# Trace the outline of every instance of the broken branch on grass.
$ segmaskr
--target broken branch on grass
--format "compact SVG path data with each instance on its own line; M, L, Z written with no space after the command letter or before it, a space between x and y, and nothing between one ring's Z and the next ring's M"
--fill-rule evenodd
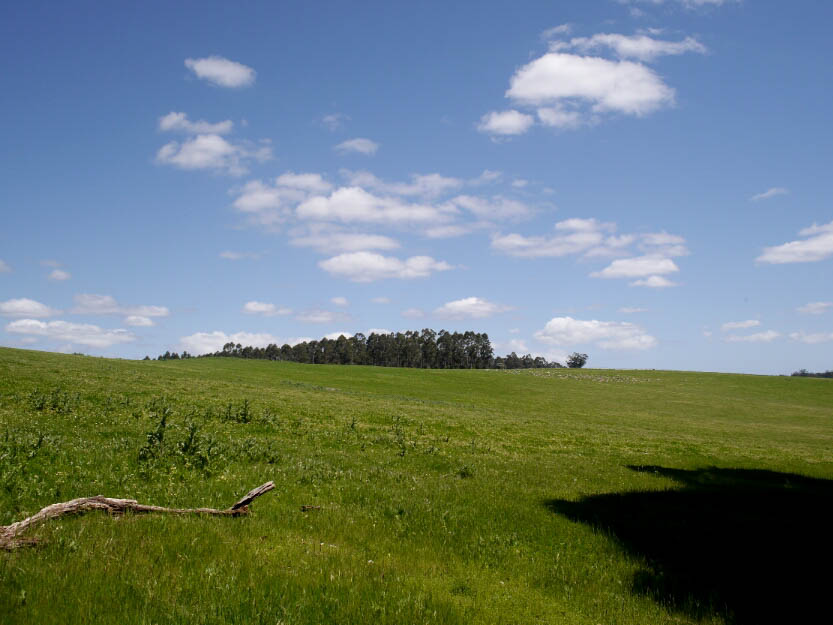
M140 504L136 500L111 498L100 496L80 498L65 502L53 504L42 509L34 515L7 526L0 526L0 548L10 550L25 545L36 544L36 539L19 538L21 534L29 528L49 520L64 516L78 514L94 510L102 510L114 515L121 515L127 512L185 515L242 516L249 514L249 505L258 497L275 488L274 482L270 481L252 490L228 509L199 508L183 509Z

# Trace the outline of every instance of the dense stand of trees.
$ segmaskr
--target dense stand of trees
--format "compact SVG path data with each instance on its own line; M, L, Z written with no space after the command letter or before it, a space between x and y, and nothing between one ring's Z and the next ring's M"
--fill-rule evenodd
M804 377L827 378L833 378L833 370L829 370L824 372L818 372L816 373L810 372L805 369L800 370L792 373L791 376Z
M265 347L244 346L230 342L225 344L222 350L204 356L277 360L313 364L350 364L421 368L506 368L510 369L531 368L562 367L560 363L547 361L544 357L519 356L514 352L504 357L495 357L488 335L469 331L462 333L424 329L420 331L410 331L385 334L372 333L366 336L360 332L351 337L341 336L336 339L323 338L319 340L300 343L293 346L271 344ZM193 357L185 351L181 355L167 351L156 359L161 360L188 358Z

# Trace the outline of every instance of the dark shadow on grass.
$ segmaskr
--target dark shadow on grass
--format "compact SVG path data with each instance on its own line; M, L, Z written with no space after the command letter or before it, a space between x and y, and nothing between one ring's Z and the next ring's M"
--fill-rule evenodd
M631 466L632 470L666 476L680 483L680 489L660 491L639 491L591 496L575 502L560 500L546 501L546 507L575 521L586 523L614 537L630 555L647 561L647 567L633 578L633 590L697 619L718 613L736 624L831 622L833 586L833 481L762 470L722 469L683 470L649 466Z

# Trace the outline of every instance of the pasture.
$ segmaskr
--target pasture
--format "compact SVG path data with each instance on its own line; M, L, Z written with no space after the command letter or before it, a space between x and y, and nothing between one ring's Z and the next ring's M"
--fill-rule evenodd
M566 370L423 370L349 366L318 366L224 358L171 361L128 361L0 348L0 526L17 521L52 503L96 494L170 507L227 507L254 486L273 479L277 488L254 502L249 517L231 518L91 514L49 522L29 532L40 544L0 553L0 621L4 623L375 623L501 624L542 623L620 624L798 622L824 606L831 559L830 518L833 481L833 382L828 380L665 371Z

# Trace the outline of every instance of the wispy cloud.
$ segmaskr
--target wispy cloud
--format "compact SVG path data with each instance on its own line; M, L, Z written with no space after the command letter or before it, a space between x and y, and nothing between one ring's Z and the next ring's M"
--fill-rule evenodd
M721 328L724 332L735 329L745 329L753 327L757 327L761 325L760 321L756 320L747 320L743 321L727 322L722 324Z
M760 343L768 343L780 337L780 333L772 330L746 335L729 335L724 338L725 342L735 343L737 342Z
M781 195L784 195L789 193L788 189L783 187L773 187L763 192L753 195L750 199L750 201L756 201L768 199Z
M779 264L803 262L814 262L823 260L833 255L833 221L820 226L815 224L798 232L804 239L792 241L776 246L765 248L763 252L756 260L763 263Z
M366 138L356 138L347 140L335 146L335 150L341 153L358 153L366 155L371 155L375 154L380 146L378 143Z
M797 308L797 311L806 314L819 315L826 312L833 307L833 302L811 302L803 306Z
M821 333L806 333L803 331L790 333L789 338L795 341L807 344L819 344L833 341L833 332Z

